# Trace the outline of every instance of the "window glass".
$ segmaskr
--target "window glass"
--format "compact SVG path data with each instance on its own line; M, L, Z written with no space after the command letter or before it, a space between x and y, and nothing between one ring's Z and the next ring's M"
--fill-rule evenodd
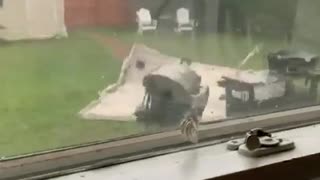
M142 0L8 0L0 13L0 133L0 156L18 155L99 141L112 140L136 135L176 129L182 127L198 127L198 124L226 120L234 120L238 118L316 105L319 103L318 98L320 74L319 68L320 42L320 25L318 21L320 1L307 0ZM182 133L188 133L188 129L183 129ZM0 7L4 3L0 0Z

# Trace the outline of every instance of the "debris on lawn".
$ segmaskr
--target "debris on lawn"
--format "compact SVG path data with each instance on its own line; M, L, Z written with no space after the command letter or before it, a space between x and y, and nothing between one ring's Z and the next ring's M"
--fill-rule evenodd
M180 84L184 90L174 96L187 101L190 95L195 95L200 91L198 87L208 87L208 99L204 100L205 104L205 108L200 110L199 122L204 122L222 120L226 118L238 117L238 114L242 115L250 115L256 113L274 112L275 110L293 108L294 102L309 104L315 103L317 97L318 81L320 81L320 75L319 70L315 69L320 59L318 56L305 53L299 53L288 51L280 51L280 55L275 56L271 53L268 57L269 63L269 70L256 71L250 70L242 70L220 66L198 63L187 58L179 58L166 55L140 44L135 44L130 53L123 63L118 81L114 84L109 86L100 93L100 98L92 102L79 113L84 119L114 120L123 121L136 121L136 110L146 98L145 94L148 90L148 77L158 78L159 83L157 89L159 90ZM294 80L297 75L306 80L305 86L310 90L304 94L295 94ZM286 56L279 60L281 54L290 55ZM308 58L300 58L301 54ZM165 79L170 77L172 81ZM190 101L189 105L195 104Z
M180 65L182 58L172 57L164 54L140 44L135 44L130 53L123 63L118 81L116 83L109 86L99 93L99 99L92 102L79 112L84 119L106 120L129 121L136 121L135 112L136 108L140 105L143 100L145 93L145 88L143 85L143 78L161 67L169 65ZM207 106L206 106L202 115L201 122L204 122L216 120L220 120L226 118L226 107L225 100L218 98L225 93L224 88L218 86L217 82L222 79L221 77L235 74L238 70L230 68L192 62L189 67L197 74L201 77L201 86L209 86L209 96Z

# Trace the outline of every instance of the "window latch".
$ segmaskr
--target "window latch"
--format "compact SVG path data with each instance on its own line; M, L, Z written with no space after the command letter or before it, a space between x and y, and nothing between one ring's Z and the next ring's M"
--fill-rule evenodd
M294 149L296 147L295 146L294 142L288 139L276 137L272 136L272 134L263 130L259 128L255 129L253 129L246 133L245 137L244 139L232 140L227 143L227 148L228 150L237 151L242 155L252 157L259 157L277 153Z

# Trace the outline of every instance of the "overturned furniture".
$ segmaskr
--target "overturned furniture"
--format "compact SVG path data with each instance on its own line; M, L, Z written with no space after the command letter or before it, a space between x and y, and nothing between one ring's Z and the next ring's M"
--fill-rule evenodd
M224 100L220 100L219 97L224 93L224 89L218 86L217 83L221 78L222 75L227 76L236 72L236 69L220 66L205 64L194 62L190 63L186 58L180 58L166 55L154 49L148 47L142 44L135 44L127 57L123 62L118 80L113 84L108 85L105 89L99 91L99 98L92 101L81 110L78 114L83 118L89 120L95 120L135 122L137 118L134 114L137 108L141 103L145 94L145 88L143 85L143 79L156 70L166 65L183 63L186 64L190 64L190 68L198 74L201 78L202 86L209 86L210 94L207 105L203 113L201 120L202 123L225 119L226 106Z
M257 113L259 109L270 106L271 104L271 109L274 108L273 104L278 104L282 97L286 96L287 90L287 83L285 78L277 74L271 74L267 71L254 72L250 72L240 72L234 75L235 76L222 77L222 80L218 82L219 86L224 87L225 89L225 94L227 110L226 113L228 117L232 116L245 115L243 114L251 115L251 113Z
M281 50L274 53L270 53L268 56L268 63L270 71L275 72L279 74L285 75L289 81L293 84L300 79L306 80L304 86L307 86L308 90L309 99L316 100L318 92L318 86L320 78L319 61L320 60L319 56L308 52L302 51L285 50ZM300 87L291 86L289 91L292 91L292 94L297 93L293 91Z
M306 76L307 73L316 69L317 66L319 61L319 56L316 55L308 52L302 51L285 50L281 50L276 52L268 54L268 61L269 69L270 71L274 71L280 74L288 75L293 76Z
M137 109L135 113L137 117L137 121L142 123L147 127L149 127L176 128L187 115L190 116L196 117L195 119L199 120L207 104L209 96L209 87L201 87L201 77L198 75L185 64L169 64L163 66L143 78L143 84L145 88L145 95L142 103Z
M269 70L258 72L240 72L231 76L225 76L219 83L220 86L225 88L226 95L226 111L227 116L250 115L277 111L313 105L317 102L318 86L320 79L320 72L317 68L319 63L319 56L307 52L287 50L282 50L268 55L268 60ZM302 79L305 83L300 83Z

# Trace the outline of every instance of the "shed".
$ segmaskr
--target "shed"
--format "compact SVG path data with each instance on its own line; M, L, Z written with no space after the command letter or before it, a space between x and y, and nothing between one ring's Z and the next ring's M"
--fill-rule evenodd
M7 40L37 39L41 39L50 38L57 36L67 36L67 32L64 21L64 0L2 0L2 4L0 6L0 24L2 28L0 30L0 39Z

